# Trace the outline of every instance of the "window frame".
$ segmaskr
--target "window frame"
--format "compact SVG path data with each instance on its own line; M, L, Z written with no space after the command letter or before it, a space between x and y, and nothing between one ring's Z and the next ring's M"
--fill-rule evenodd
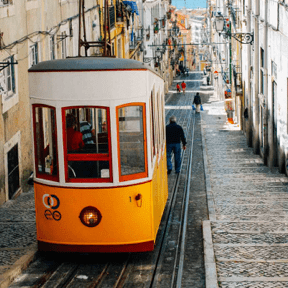
M33 133L34 157L34 163L35 167L36 177L37 178L48 180L56 182L59 182L59 172L60 168L59 163L59 159L58 140L57 123L56 108L52 106L48 105L40 104L32 104L32 109L33 129ZM48 108L54 110L55 120L55 134L54 136L56 140L56 148L55 146L56 154L56 161L58 169L57 170L57 175L47 175L49 174L39 172L37 168L38 166L38 157L36 151L37 153L36 136L36 108Z
M49 50L50 54L50 60L54 60L56 59L55 54L55 35L51 35L49 39L49 44L50 48L49 46L50 50L49 48L50 52Z
M9 0L0 0L0 7L8 6L9 5L13 5L13 2Z
M265 80L265 75L264 77L265 71L265 52L263 48L261 46L260 49L260 79L259 83L260 87L259 88L260 94L263 94L264 96L265 90L264 84Z
M118 165L119 181L121 182L135 180L148 177L148 170L147 149L147 130L146 123L147 125L146 116L146 103L142 102L132 102L134 103L129 103L117 106L116 107L116 116L117 136L118 156ZM120 146L119 115L119 109L126 107L130 107L131 106L141 106L143 110L142 116L143 118L143 137L144 155L144 159L145 171L143 172L126 175L121 176L121 165L120 150Z
M31 51L30 60L30 67L31 67L39 63L39 51L38 42L34 43L36 44L30 45L30 53Z
M153 102L153 92L151 92L150 103L150 112L151 130L151 150L152 154L151 159L153 163L154 156L156 156L156 144L155 127L155 120L154 116L155 110L155 106Z
M4 61L8 61L12 64L9 64L3 71L4 75L4 79L6 86L6 91L3 92L7 95L3 97L7 100L13 95L16 94L16 87L15 72L14 59L14 55L12 55L4 60ZM9 84L8 86L8 82L10 82L10 90L8 90ZM7 72L10 71L10 73Z
M61 34L60 38L61 37L62 37L61 46L61 59L66 59L67 57L67 46L66 37L67 39L66 34L67 36L66 31L62 31Z
M110 116L110 107L106 106L82 105L84 106L72 106L62 107L61 111L62 115L62 129L63 151L64 162L65 178L65 182L68 183L112 183L113 181L112 150ZM69 154L67 148L67 143L66 134L67 136L66 127L66 116L65 111L71 109L82 109L80 108L86 109L90 108L95 109L105 109L106 111L107 122L108 144L108 153L95 153L87 154L81 153ZM109 178L69 178L68 171L68 161L90 161L109 161Z

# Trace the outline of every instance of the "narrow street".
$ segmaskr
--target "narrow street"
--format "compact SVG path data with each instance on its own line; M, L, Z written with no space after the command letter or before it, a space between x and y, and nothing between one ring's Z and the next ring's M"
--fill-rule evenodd
M200 91L204 111L195 116L194 140L187 229L181 287L234 287L288 287L288 256L286 252L287 242L287 228L288 178L276 171L272 172L263 164L263 160L247 146L245 137L236 124L228 124L222 101L214 99L213 91L205 86L200 87L199 74L191 73L186 79L187 87L186 95L174 93L175 87L166 95L166 122L171 114L181 113L179 119L189 112L187 103L191 103L196 91ZM116 287L150 287L150 280L152 276L151 261L155 258L152 253L139 253L129 256L125 254L116 257L79 255L78 260L68 255L57 260L56 254L31 254L35 246L35 233L33 203L33 191L21 194L16 200L8 202L0 208L1 226L2 231L8 224L12 227L3 239L1 250L1 287L7 287L4 277L25 268L33 258L37 259L21 274L16 279L9 287L62 287L69 283L69 274L78 269L75 280L66 287L86 287L85 281L93 281L95 287L113 287L116 275L125 275ZM174 287L176 283L170 273L176 260L173 255L180 249L174 239L174 230L178 225L177 210L175 210L166 248L162 255L163 263L152 287ZM208 242L207 233L203 235L203 226L210 229L213 241L211 257L215 260L214 264L207 261L210 252L205 251L203 243ZM90 278L94 273L99 276L107 261L112 261L105 273L105 281ZM169 177L169 194L176 176L173 172ZM216 278L208 268L213 266L216 267ZM187 169L186 160L183 158L183 174ZM121 271L123 263L129 268ZM54 271L62 261L61 269ZM47 279L50 279L48 283L44 284ZM182 76L175 81L182 80ZM175 272L179 268L177 263Z

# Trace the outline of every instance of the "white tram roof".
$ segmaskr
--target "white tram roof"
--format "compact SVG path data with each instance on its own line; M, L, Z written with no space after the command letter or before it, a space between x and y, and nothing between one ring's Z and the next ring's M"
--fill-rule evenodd
M66 106L69 104L96 105L110 106L111 105L121 105L128 101L141 102L149 96L154 88L157 91L163 91L163 78L154 70L148 65L138 61L129 59L106 57L75 57L64 59L45 61L39 63L29 69L29 83L30 97L33 102L41 102L48 105L55 105L50 101L57 101L59 105Z
M117 58L111 57L72 57L70 58L62 59L46 61L41 62L31 67L28 71L31 72L43 72L56 71L54 72L63 71L80 71L119 70L149 70L154 73L159 74L148 65L138 61L130 59Z

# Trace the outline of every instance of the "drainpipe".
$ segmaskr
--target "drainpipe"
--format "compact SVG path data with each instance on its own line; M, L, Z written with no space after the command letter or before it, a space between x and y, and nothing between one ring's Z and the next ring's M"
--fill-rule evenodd
M211 13L212 11L211 0L208 0L207 3L208 3L209 19L209 43L212 43L212 30ZM212 50L212 46L211 45L207 46L209 47L209 51L211 60L212 60L213 54ZM214 79L213 74L211 69L211 74L212 74L210 78L211 78L210 81L211 81L211 85L214 86Z
M259 126L259 99L258 97L259 91L259 47L260 49L259 42L259 27L260 5L260 0L256 0L256 14L254 19L255 23L255 29L254 34L255 38L254 51L254 71L255 69L254 78L254 93L253 114L253 118L254 122L253 129L253 140L252 138L253 151L255 154L259 154L260 152Z
M271 169L274 165L274 157L278 157L274 155L273 138L273 107L271 107L272 99L268 99L268 94L269 96L268 89L268 0L265 0L265 7L264 40L264 47L265 51L264 66L264 101L265 101L263 125L264 125L264 153L263 157L264 159L264 163L268 163L268 165ZM270 107L270 112L268 111ZM270 93L270 97L272 96Z
M250 47L246 50L248 50L248 84L248 126L246 132L247 130L247 143L249 147L252 147L253 124L252 109L253 109L252 104L252 98L251 81L253 81L251 78L252 73L251 72L251 68L253 67L251 61L252 51L251 51L253 47L251 44ZM248 1L247 21L248 32L252 32L251 18L252 12L251 13L252 7L251 2L253 1L251 0Z

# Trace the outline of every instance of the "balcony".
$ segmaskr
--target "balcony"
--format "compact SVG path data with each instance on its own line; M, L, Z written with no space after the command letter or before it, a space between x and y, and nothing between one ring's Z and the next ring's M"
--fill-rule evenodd
M124 10L122 2L116 2L116 22L124 22L124 14L123 10Z
M109 15L110 25L110 29L115 27L115 11L114 6L110 6L109 9Z

